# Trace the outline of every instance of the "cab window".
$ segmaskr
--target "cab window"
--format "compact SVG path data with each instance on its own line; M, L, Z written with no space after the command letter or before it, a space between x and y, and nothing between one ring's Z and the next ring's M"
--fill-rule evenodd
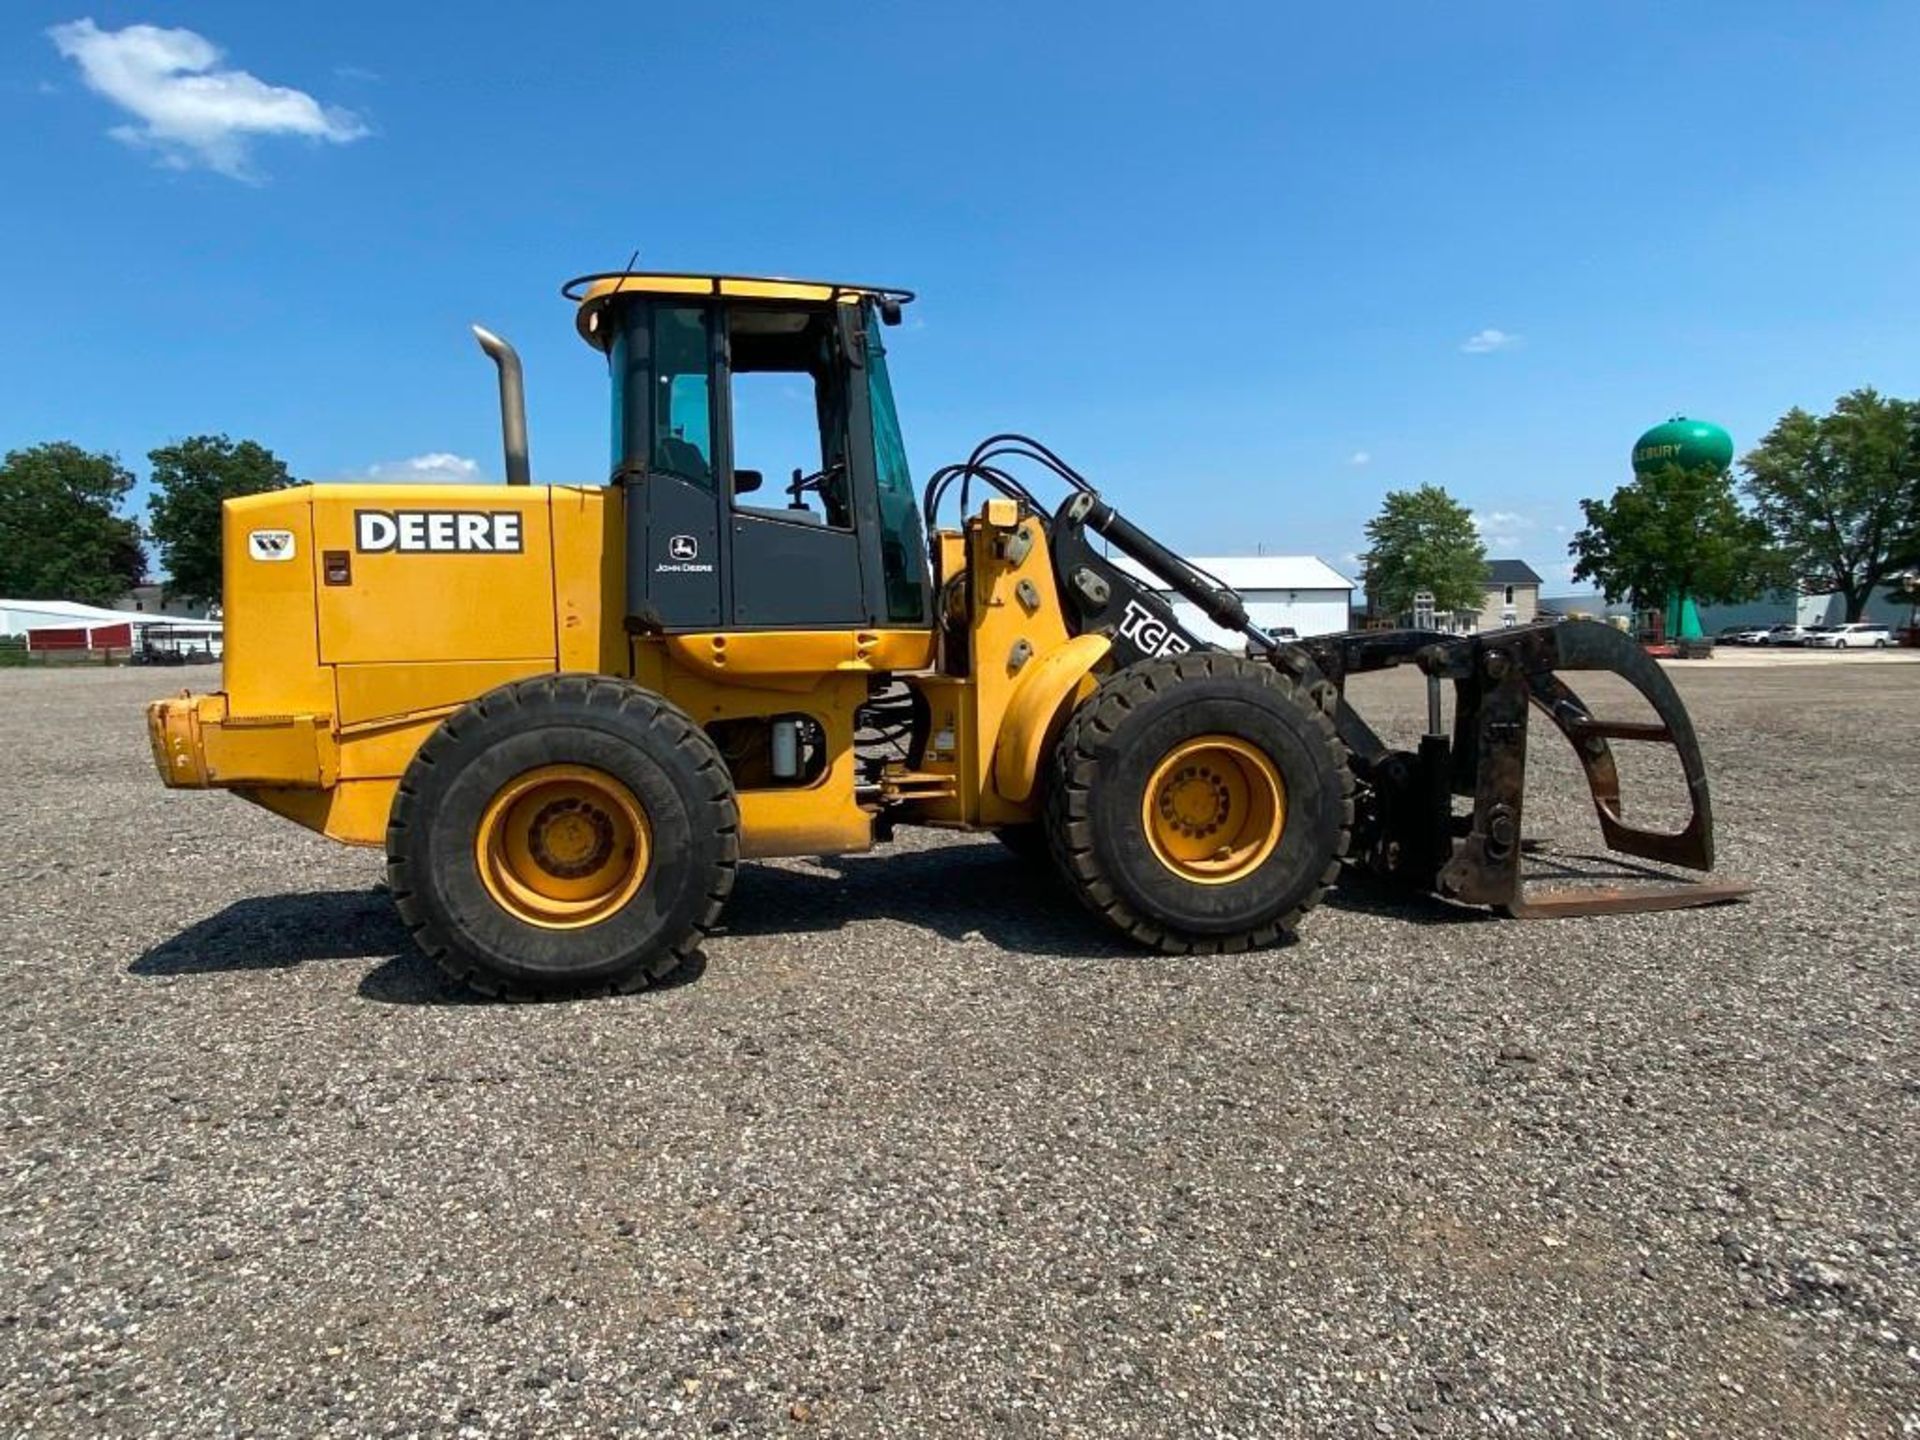
M927 557L920 512L899 426L877 316L870 304L865 315L867 355L865 371L873 436L873 447L888 620L917 625L926 620L928 603Z
M844 529L853 528L844 383L835 353L831 315L825 311L743 307L729 315L729 371L734 503L738 507L763 516Z
M608 354L614 382L612 416L613 465L616 473L639 470L671 474L710 492L713 488L713 395L710 380L711 326L706 309L702 306L633 304L623 310Z
M655 311L655 408L650 469L676 474L709 490L713 487L708 327L705 310L691 307L662 307Z

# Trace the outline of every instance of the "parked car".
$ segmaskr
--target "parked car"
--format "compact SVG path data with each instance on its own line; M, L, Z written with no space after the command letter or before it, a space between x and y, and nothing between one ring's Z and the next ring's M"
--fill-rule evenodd
M1869 622L1856 622L1823 628L1820 633L1810 636L1807 641L1809 645L1827 648L1887 648L1892 642L1892 634L1887 626Z
M1769 646L1798 646L1804 643L1806 633L1805 629L1797 624L1783 623L1769 627L1760 643Z
M1762 644L1769 632L1768 627L1748 625L1730 627L1722 632L1719 643L1735 645L1751 646Z

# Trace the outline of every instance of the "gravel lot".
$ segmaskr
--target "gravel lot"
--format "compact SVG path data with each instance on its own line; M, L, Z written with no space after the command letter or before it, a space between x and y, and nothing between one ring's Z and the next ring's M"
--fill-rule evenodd
M1920 667L1816 658L1761 668L1680 668L1715 774L1724 868L1762 887L1743 907L1526 925L1348 893L1334 897L1283 950L1187 963L1126 951L992 842L920 836L880 855L746 867L723 935L673 987L622 1001L522 1007L468 1003L412 951L381 893L379 856L334 847L225 795L165 793L151 774L138 706L179 674L0 672L0 1387L0 1434L904 1435L1920 1434L1920 883ZM1598 841L1565 759L1538 754L1531 824L1574 850ZM1355 690L1405 732L1421 711L1417 681L1394 675Z

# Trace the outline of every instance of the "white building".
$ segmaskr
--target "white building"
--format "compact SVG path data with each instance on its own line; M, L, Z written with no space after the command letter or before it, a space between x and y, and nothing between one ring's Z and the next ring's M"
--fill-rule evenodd
M206 649L218 657L223 651L223 624L217 620L192 619L132 610L109 608L71 601L0 599L0 637L26 637L31 632L63 632L64 643L58 648L98 649L94 637L101 636L100 645L128 649L150 630L165 638L158 648L185 647Z
M23 636L28 630L67 627L93 627L155 618L131 612L124 612L80 602L49 600L0 599L0 635L12 637Z
M1300 636L1341 632L1350 628L1350 610L1354 584L1315 556L1261 556L1192 557L1189 562L1242 595L1252 621L1270 631L1291 628ZM1192 603L1175 595L1163 582L1123 555L1110 555L1110 561L1145 581L1170 601L1180 622L1197 637L1236 651L1245 643L1244 637L1217 628L1204 619Z

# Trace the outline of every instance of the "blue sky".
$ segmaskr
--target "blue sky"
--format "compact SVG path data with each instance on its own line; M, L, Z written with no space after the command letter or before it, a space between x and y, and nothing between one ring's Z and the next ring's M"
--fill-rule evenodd
M510 336L526 358L536 479L596 483L607 469L605 373L555 292L564 277L624 263L891 282L922 293L890 347L910 456L920 476L995 429L1029 430L1081 465L1123 510L1190 553L1315 552L1347 568L1384 490L1436 481L1476 509L1494 552L1530 559L1557 589L1579 498L1620 484L1638 431L1678 410L1720 421L1744 449L1789 405L1821 407L1856 384L1914 396L1920 355L1920 7L1910 3L1157 5L512 5L183 3L7 6L0 60L1 448L60 438L118 452L138 471L152 445L208 429L261 439L305 478L383 475L500 470L492 374L464 329L476 319Z

